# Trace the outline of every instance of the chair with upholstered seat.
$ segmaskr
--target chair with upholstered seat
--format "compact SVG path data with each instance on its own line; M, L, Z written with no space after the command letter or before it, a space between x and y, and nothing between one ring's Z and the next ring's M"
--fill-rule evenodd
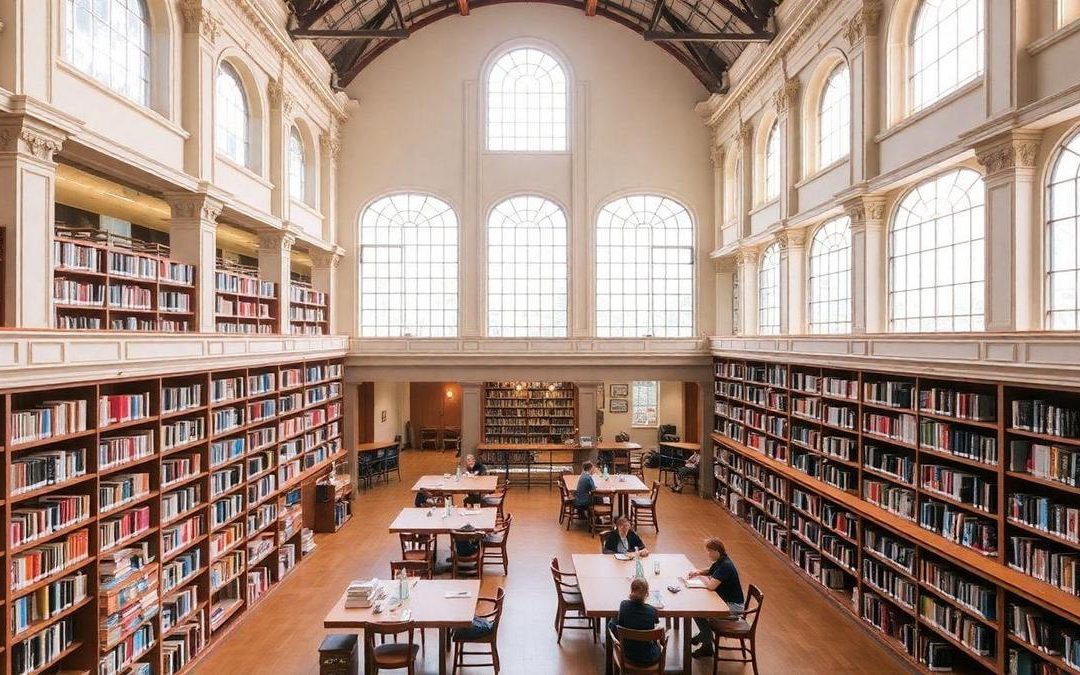
M370 623L364 629L366 649L371 661L372 672L377 673L383 670L393 670L406 669L409 675L415 674L415 664L420 648L415 642L415 630L413 622L377 623ZM390 636L394 641L376 644L376 637L382 642ZM396 641L401 634L407 634L407 641Z
M660 489L660 482L654 481L650 490L648 497L636 497L631 499L631 511L630 518L634 529L638 530L641 525L647 525L653 527L658 534L659 531L657 513L657 505Z
M713 675L717 675L720 662L751 663L754 675L758 675L758 668L756 656L756 631L764 598L763 594L757 586L751 584L748 589L746 609L738 619L712 620L714 656ZM737 640L738 646L723 646L719 643L724 639ZM723 657L721 652L737 652L738 656Z
M429 579L434 572L434 560L436 543L435 536L427 533L407 532L401 532L399 536L402 554L402 560L409 561L423 561L429 566Z
M421 428L420 433L420 450L440 450L441 448L439 429L434 428Z
M613 506L610 500L597 494L593 494L591 503L589 509L589 529L591 534L606 529L610 529L614 523L613 519L614 513Z
M497 508L497 520L501 522L504 518L504 506L509 486L507 482L501 482L497 487L495 492L481 497L480 503L481 507L492 508Z
M585 615L585 609L576 574L561 572L557 557L553 557L551 563L551 570L557 596L557 606L554 624L557 632L557 643L561 642L562 633L564 629L586 629L592 631L594 642L598 641L599 621ZM571 621L576 623L566 623Z
M483 535L482 544L481 565L498 565L502 566L504 574L508 573L508 565L507 542L513 518L512 513L508 513L499 525L489 534Z
M471 629L461 630L455 630L451 636L451 641L454 647L454 660L452 673L457 674L460 669L491 666L496 674L500 672L500 663L497 643L499 626L504 603L505 593L504 589L499 587L494 598L486 597L478 597L476 618L489 623L490 629L480 635L470 634ZM465 656L490 656L490 663L465 662ZM488 651L466 651L466 645L488 645ZM481 606L488 607L487 611L478 611Z
M483 578L482 554L484 533L477 531L455 530L450 532L451 564L452 575L454 579L466 578ZM467 555L460 554L459 548L471 548L474 552ZM462 544L466 546L458 546Z
M577 510L574 493L565 486L564 482L560 480L558 483L560 494L560 504L559 523L561 524L565 521L567 526L567 530L569 530L575 519L585 519Z
M608 634L608 638L611 642L613 667L614 673L621 675L661 675L665 672L666 652L668 641L668 633L666 629L661 627L648 630L635 630L615 625ZM623 645L626 640L659 643L660 651L658 659L650 664L641 664L627 660L624 654Z

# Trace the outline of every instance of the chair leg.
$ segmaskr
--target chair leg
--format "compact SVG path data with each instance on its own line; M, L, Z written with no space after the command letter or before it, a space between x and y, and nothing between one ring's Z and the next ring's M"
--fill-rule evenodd
M751 639L750 646L750 652L751 662L752 668L754 675L758 675L758 668L756 654L756 639Z
M497 675L500 671L500 664L498 650L495 642L491 643L492 657L494 671Z
M565 610L561 610L556 618L557 644L560 644L562 636L564 626L565 616Z

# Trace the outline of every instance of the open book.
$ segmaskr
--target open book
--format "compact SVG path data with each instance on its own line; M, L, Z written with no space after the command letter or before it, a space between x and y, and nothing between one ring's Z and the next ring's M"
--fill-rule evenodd
M682 577L681 580L687 588L694 588L703 589L707 588L705 582L702 578L698 577L689 578L687 577Z

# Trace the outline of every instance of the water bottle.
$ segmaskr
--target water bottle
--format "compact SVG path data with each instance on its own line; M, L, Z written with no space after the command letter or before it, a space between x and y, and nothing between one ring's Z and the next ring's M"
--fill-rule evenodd
M462 472L460 464L457 467L455 480L460 481L462 476Z
M409 595L409 579L404 569L400 569L398 574L399 590L399 599L404 600L408 599Z
M654 574L656 575L660 575L661 573L661 565L659 560L654 560Z
M445 510L444 517L449 518L451 514L451 500L448 496L444 503L444 508Z
M645 575L642 563L640 558L636 558L635 571L635 578L644 579Z

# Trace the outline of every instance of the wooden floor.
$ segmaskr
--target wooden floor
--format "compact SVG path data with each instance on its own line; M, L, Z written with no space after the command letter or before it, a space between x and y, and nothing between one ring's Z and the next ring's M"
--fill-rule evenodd
M242 673L286 675L317 672L317 648L325 632L321 625L324 615L352 579L389 575L389 561L400 557L398 538L386 529L401 507L411 506L413 479L424 473L441 473L454 467L452 454L405 452L401 481L359 492L352 520L335 535L320 535L317 551L198 664L195 673L203 675ZM766 596L759 632L761 673L871 673L878 675L908 672L904 665L845 614L820 595L715 504L690 494L676 495L665 489L660 498L661 534L641 533L653 551L686 553L697 565L707 562L701 544L707 536L721 536L738 567L743 585L756 583ZM556 599L548 565L553 554L568 568L572 552L597 552L597 540L578 528L569 532L557 525L557 491L535 488L510 490L507 510L515 515L510 540L510 575L494 571L484 576L485 595L504 585L508 595L499 639L503 670L507 675L586 674L603 673L603 649L593 643L588 631L568 631L558 646L552 624ZM430 639L422 672L437 673L436 642ZM695 674L711 672L711 660L701 659L695 665ZM721 673L744 673L737 664L722 664ZM672 634L672 645L680 645L678 634Z

